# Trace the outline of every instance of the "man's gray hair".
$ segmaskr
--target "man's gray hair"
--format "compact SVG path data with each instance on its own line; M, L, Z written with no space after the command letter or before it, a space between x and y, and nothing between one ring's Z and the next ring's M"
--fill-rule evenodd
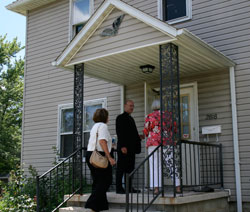
M155 99L152 104L151 108L153 109L151 110L160 110L160 100L159 99Z

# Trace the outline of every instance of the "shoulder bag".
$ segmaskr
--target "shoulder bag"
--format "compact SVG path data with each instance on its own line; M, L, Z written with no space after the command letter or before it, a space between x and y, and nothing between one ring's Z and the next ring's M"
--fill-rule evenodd
M108 166L108 161L107 157L100 154L97 150L98 134L98 130L100 126L99 126L96 133L96 143L95 148L91 155L90 160L90 164L96 168L107 168Z

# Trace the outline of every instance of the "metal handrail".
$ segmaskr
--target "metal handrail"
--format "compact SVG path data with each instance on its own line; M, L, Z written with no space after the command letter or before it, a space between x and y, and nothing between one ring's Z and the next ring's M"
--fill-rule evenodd
M180 146L180 149L182 149L182 153L180 159L180 163L185 165L183 166L181 171L183 176L182 181L182 187L190 188L206 186L214 186L219 185L222 189L224 185L223 178L223 163L222 148L222 144L203 142L190 141L182 140L176 144ZM189 161L189 166L187 166L187 161Z
M220 188L223 188L223 177L222 144L218 144L203 142L190 141L184 140L179 140L173 148L179 150L179 155L180 161L175 162L178 167L179 165L180 182L181 190L183 193L183 188L190 189L198 187L207 186L220 186ZM139 171L143 168L156 151L162 150L164 147L160 145L152 151L130 174L126 174L126 212L133 211L134 207L138 211L147 211L161 193L164 197L164 181L162 181L162 189L157 194L153 194L149 199L149 190L145 193L148 195L146 199L144 196L145 194L144 189L145 187L144 180L139 181L142 183L142 194L135 194L135 201L133 198L133 194L129 192L129 183L132 183L133 177L138 175ZM175 189L173 189L173 197L175 197ZM161 161L163 167L163 159L161 156ZM175 188L175 179L173 185ZM162 168L162 176L164 174ZM185 165L181 166L183 162ZM189 166L187 167L188 162ZM138 183L137 186L138 189Z
M177 142L177 145L181 143L194 144L194 145L207 146L213 146L218 147L222 144L216 144L205 142L190 141L188 140L179 140L181 141Z
M85 150L88 148L81 147L83 148L79 149L72 153L57 164L53 167L51 168L43 174L37 177L41 178L46 175L50 172L54 170L59 166L70 158L72 157L77 153L79 153L77 152L81 150Z
M131 173L127 174L126 175L126 212L130 211L129 210L129 187L130 179L133 178L134 175L139 172L140 168L142 168L146 165L145 164L149 162L150 157L152 157L156 151L157 151L162 148L162 144L158 146L144 159ZM156 199L161 193L160 189L156 195L154 192L153 194L152 192L153 196L150 201L149 195L150 197L150 194L149 189L147 192L147 204L144 202L146 201L144 197L144 190L142 190L142 211L147 211L147 210L153 203ZM139 208L138 196L138 192L137 194L137 212ZM133 198L133 194L131 194L131 201ZM132 209L132 203L131 205L131 211ZM154 187L153 185L153 189L154 191ZM161 189L162 191L163 189L163 188ZM153 159L154 161L154 156ZM143 181L144 183L144 178ZM158 159L159 161L159 158ZM162 184L163 186L163 183Z
M139 168L145 164L145 162L147 162L152 155L161 147L162 147L162 145L158 145L160 146L156 146L158 147L154 149L141 163L130 173L129 172L129 177L132 177L135 173L136 172L140 169Z
M74 161L74 157L80 152L84 150L86 150L86 148L80 148L71 154L56 165L50 169L40 176L37 176L37 212L45 211L45 209L44 208L40 208L41 204L47 207L46 211L47 210L49 210L53 212L57 210L65 203L74 195L82 190L82 184L76 188L74 187L76 183L76 179L74 179L74 164L70 168L70 162L75 163ZM65 199L63 198L66 193L64 189L66 189L64 187L66 183L64 178L66 173L67 170L68 172L68 181L69 185L72 185L72 189L70 192L69 196ZM58 197L60 191L59 182L61 180L63 188L62 194L63 196ZM41 196L41 190L40 186L44 186L44 190L47 189L49 190L43 191L45 194L49 193L48 196ZM53 201L57 201L55 205L56 205L54 209L51 202L50 203L51 199ZM42 180L49 182L49 185L44 184L42 185ZM54 185L56 189L55 195L52 191ZM56 172L55 176L52 172ZM80 165L81 167L82 165L82 160ZM61 168L60 173L59 172L59 168L60 170ZM44 202L41 202L42 199ZM48 203L46 202L45 201L49 201ZM80 181L83 179L79 179ZM51 181L55 181L55 183L53 182ZM63 199L62 201L59 199ZM68 166L68 171L67 169Z

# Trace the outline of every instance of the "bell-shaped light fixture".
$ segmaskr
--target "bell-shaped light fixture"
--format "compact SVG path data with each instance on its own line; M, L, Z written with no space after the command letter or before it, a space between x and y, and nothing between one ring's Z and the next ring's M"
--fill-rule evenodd
M147 74L152 73L155 68L156 67L148 64L146 65L144 65L140 66L140 68L142 72L142 73L146 73Z

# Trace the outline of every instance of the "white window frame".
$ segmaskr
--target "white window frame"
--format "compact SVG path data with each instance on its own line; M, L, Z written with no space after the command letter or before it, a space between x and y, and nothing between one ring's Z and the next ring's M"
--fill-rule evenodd
M105 98L101 98L99 99L89 100L84 102L84 106L90 106L98 104L102 103L100 104L102 104L102 108L108 109L107 108L107 99ZM88 132L90 132L90 130L84 130L83 128L83 133ZM85 112L84 112L83 123L85 122ZM83 109L83 111L86 111L84 109Z
M57 153L60 153L56 155L57 159L57 160L61 160L65 159L60 157L61 149L61 135L66 135L73 134L73 130L72 133L61 133L61 126L62 128L61 124L62 116L61 117L62 113L62 110L67 109L71 109L73 108L73 104L71 103L67 103L69 104L64 104L58 105L58 126L57 133L58 131L57 136Z
M186 0L186 14L188 15L181 17L179 17L179 18L167 21L165 21L169 24L173 24L181 22L192 19L192 0ZM163 20L163 0L158 0L158 18L161 20Z
M69 43L70 41L75 35L75 26L77 25L73 25L73 16L74 8L73 3L74 5L74 0L70 0L69 3L69 12L70 16L69 21ZM89 9L90 11L90 17L94 12L94 0L88 0L90 1L90 5L89 3L90 7ZM83 24L87 22L82 22ZM77 24L81 24L80 22Z
M62 136L61 129L61 122L62 116L61 118L62 112L62 110L66 109L70 109L73 108L73 104L71 103L67 103L69 104L62 104L58 105L58 120L57 137L57 152L60 154L57 154L57 161L62 160L66 158L60 157L61 147L61 134ZM84 101L84 106L89 106L101 103L103 108L107 108L107 98L101 98L92 100ZM85 131L83 130L83 136L85 132L91 132L89 131L91 130L87 130ZM84 112L83 122L84 123L85 118L85 114ZM71 134L69 133L64 133L67 134ZM73 130L72 133L73 135ZM84 111L84 107L83 110Z

